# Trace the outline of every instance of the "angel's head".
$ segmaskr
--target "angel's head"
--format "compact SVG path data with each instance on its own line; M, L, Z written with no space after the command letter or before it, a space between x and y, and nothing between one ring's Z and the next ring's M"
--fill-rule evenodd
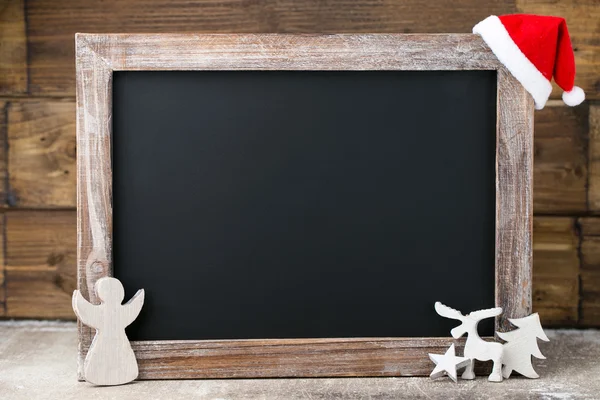
M96 283L96 292L101 301L106 304L122 304L124 297L124 290L123 286L119 280L111 277L105 277L100 279Z

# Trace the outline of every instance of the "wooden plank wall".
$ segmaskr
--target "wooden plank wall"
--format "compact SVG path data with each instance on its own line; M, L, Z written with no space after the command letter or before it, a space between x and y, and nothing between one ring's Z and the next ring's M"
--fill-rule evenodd
M75 182L74 33L79 32L268 32L321 33L344 32L469 32L474 24L489 15L521 12L564 16L569 24L578 70L576 83L586 91L588 100L584 106L569 109L556 99L535 115L534 238L534 308L541 314L546 326L600 326L600 40L600 8L597 0L458 0L403 0L198 0L0 0L0 241L0 316L7 318L74 318L69 303L75 284ZM561 92L556 87L552 98L560 99Z

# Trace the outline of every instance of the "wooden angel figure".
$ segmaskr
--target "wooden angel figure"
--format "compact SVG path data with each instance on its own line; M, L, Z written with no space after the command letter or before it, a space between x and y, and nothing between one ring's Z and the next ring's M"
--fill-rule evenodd
M125 332L125 327L132 323L139 314L144 302L144 289L139 290L130 301L123 305L124 293L124 288L119 280L111 277L107 277L97 280L95 287L96 294L101 301L101 305L94 305L88 302L78 290L74 291L72 302L75 313L82 323L94 328L96 332L84 362L84 379L88 382L98 385L121 385L135 380L138 375L138 367L136 359Z
M504 348L503 365L503 377L508 378L514 370L527 378L539 378L539 376L533 368L531 356L541 359L545 359L538 346L537 340L538 338L544 341L550 341L542 329L538 313L534 313L526 317L517 319L509 319L510 322L519 329L507 332L497 332L497 335L506 342L503 346Z
M471 363L467 367L462 375L462 379L475 379L474 368L475 360L484 361L493 360L493 369L487 380L494 382L500 382L503 380L502 373L502 366L503 348L502 344L494 342L487 342L480 338L477 329L479 321L486 318L494 317L503 313L500 307L472 312L464 316L460 311L451 308L439 302L435 302L435 310L440 316L461 321L461 325L451 330L451 334L456 340L466 333L467 337L464 350L464 357L470 359Z

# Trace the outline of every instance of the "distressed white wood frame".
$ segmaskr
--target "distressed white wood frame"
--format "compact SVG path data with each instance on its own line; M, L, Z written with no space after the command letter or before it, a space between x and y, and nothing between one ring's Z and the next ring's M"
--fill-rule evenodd
M495 303L506 312L495 320L497 330L508 330L508 318L521 318L531 313L532 240L533 100L528 93L499 62L478 35L466 34L356 34L322 35L236 34L229 35L161 34L77 34L76 39L78 179L77 203L78 223L78 289L90 302L98 304L93 288L97 279L112 275L112 186L111 153L112 81L113 71L138 70L495 70L497 75ZM449 345L450 338L373 338L323 339L144 341L131 343L139 363L140 379L359 376L427 376L432 368L427 353L443 353ZM79 373L93 335L92 329L79 324ZM457 341L460 348L465 342Z

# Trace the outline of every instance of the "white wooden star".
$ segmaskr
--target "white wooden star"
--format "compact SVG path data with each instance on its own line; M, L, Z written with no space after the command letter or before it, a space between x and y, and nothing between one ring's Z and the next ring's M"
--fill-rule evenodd
M436 354L429 354L430 359L437 365L429 376L433 379L438 378L446 374L455 382L457 382L457 369L465 367L470 364L470 359L463 357L459 357L455 355L455 348L453 343L444 355Z

